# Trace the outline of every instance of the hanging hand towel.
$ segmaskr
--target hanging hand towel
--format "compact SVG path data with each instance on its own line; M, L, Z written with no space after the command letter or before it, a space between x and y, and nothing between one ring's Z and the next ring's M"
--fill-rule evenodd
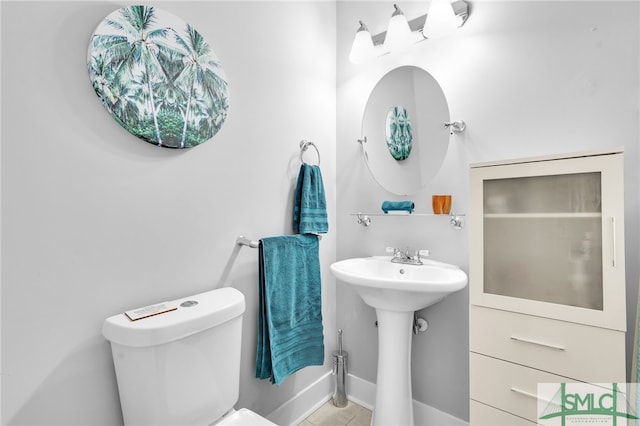
M328 226L325 194L321 172L318 165L311 165L302 163L299 173L295 193L293 217L293 227L294 233L304 234L309 233L319 234L328 232Z
M262 379L270 378L273 384L280 385L287 376L307 366L324 364L324 351L321 300L321 287L318 237L314 235L287 235L260 239L259 248L259 296L258 341L256 360L256 377Z

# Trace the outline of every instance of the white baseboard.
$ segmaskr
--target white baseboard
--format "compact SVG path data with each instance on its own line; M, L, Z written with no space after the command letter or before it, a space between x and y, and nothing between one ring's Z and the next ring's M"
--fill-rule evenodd
M373 411L375 403L376 391L376 384L363 380L348 373L347 378L346 388L348 396L348 399L361 406Z
M448 413L439 410L426 404L414 400L413 402L415 425L420 426L436 425L441 426L469 426L469 423ZM462 403L467 403L466 401L462 401Z
M266 416L268 420L280 426L296 425L300 423L325 403L330 400L333 393L334 376L328 371L316 381L301 391L288 401ZM441 411L429 405L413 400L415 426L429 426L433 425L444 426L469 426L468 422ZM348 398L351 401L368 409L373 410L375 402L376 385L372 383L349 374L346 383Z
M308 386L282 405L266 416L268 420L278 425L283 426L296 425L300 423L325 403L331 399L333 392L333 377L331 372L327 372L313 383Z
M413 403L415 426L430 426L434 425L441 426L469 426L468 422L453 416L421 402L414 400ZM372 383L349 374L347 378L347 391L349 400L366 408L373 409L375 403L376 385Z

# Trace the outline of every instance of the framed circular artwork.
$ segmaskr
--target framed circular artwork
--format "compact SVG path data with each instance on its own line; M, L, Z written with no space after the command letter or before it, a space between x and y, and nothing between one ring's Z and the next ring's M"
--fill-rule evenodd
M221 64L211 47L193 27L174 15L151 6L134 5L116 10L103 19L92 35L88 51L87 64L90 80L97 95L111 116L130 133L154 145L170 148L189 148L206 142L220 130L227 116L228 108L228 84Z

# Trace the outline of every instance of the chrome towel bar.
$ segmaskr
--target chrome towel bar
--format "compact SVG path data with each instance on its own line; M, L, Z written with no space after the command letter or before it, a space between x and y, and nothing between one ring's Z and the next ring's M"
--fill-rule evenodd
M236 244L242 246L247 246L253 248L258 248L260 242L256 241L250 240L246 238L243 236L238 236L236 240Z
M253 248L258 248L259 246L259 241L257 241L251 240L241 235L239 236L238 236L236 240L236 244L240 246L247 246ZM319 240L321 240L323 235L319 235L313 234L317 236Z

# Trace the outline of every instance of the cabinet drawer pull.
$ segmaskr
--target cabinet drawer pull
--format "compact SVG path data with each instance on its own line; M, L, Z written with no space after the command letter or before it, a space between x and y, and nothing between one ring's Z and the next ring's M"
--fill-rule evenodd
M513 340L527 343L536 345L553 349L563 351L565 351L565 347L547 343L546 343L528 339L515 336L513 336L509 337Z
M511 387L510 390L515 393L528 397L532 398L537 400L538 399L537 395L514 387Z

